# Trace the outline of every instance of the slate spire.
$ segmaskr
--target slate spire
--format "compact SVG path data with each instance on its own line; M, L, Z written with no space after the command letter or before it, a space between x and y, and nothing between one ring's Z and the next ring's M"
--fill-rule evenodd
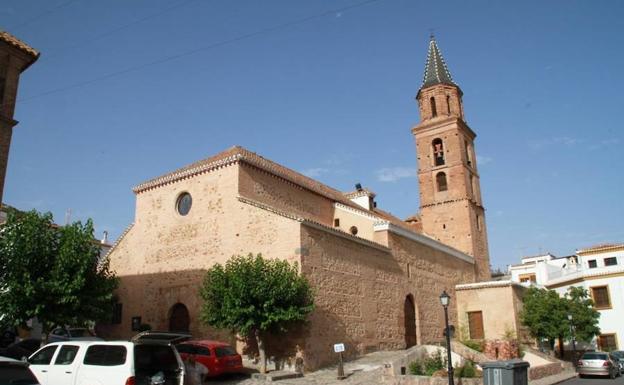
M426 65L421 89L438 84L447 84L457 86L457 85L453 80L435 40L435 36L431 35L429 45Z

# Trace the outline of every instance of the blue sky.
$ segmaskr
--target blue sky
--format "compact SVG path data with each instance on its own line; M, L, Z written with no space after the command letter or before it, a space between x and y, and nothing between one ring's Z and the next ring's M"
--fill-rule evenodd
M476 143L492 260L495 267L517 262L520 256L549 251L561 256L600 242L624 242L624 137L622 133L624 46L624 3L616 1L481 1L341 0L289 1L119 0L4 0L0 5L0 26L42 51L41 59L23 74L15 118L21 122L14 130L4 201L19 208L51 211L61 224L70 207L73 220L93 217L99 233L107 229L114 240L133 219L134 201L131 186L238 144L346 192L358 181L377 193L380 207L404 218L418 210L415 146L409 129L420 120L414 98L422 79L429 34L433 30L454 79L463 88L466 119L478 136Z

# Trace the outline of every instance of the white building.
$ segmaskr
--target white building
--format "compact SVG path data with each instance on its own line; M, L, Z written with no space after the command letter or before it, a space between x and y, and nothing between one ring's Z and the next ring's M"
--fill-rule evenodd
M603 350L624 350L624 345L621 345L624 340L624 278L624 243L615 245L601 245L585 249L577 250L576 255L558 258L550 254L523 258L521 264L508 266L512 281L521 283L534 284L557 291L561 295L567 292L569 287L573 286L582 287L588 291L594 301L596 309L601 313L599 324L602 333L594 342L594 347Z

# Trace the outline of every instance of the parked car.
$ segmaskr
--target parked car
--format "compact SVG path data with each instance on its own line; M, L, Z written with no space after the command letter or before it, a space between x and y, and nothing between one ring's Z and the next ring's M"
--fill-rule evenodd
M616 361L620 368L620 377L624 372L624 350L616 350L611 352L611 355L613 356L615 363Z
M33 338L28 338L12 344L5 348L0 348L0 356L5 357L9 357L17 360L21 360L26 358L41 347L41 340Z
M46 345L29 357L30 367L41 385L150 385L183 385L185 373L184 365L180 356L171 343L160 341L140 341L136 342L120 341L115 342L93 341L67 341L53 343Z
M92 332L86 328L73 328L57 327L50 332L48 338L48 343L54 342L71 341L101 341L102 339L98 337Z
M217 341L207 340L194 340L180 343L176 345L176 348L185 362L187 362L192 358L194 362L202 364L207 368L208 372L207 376L211 377L218 376L225 373L239 373L243 371L242 358L233 347L226 343Z
M151 341L155 340L166 341L174 344L186 341L192 338L191 334L187 333L172 332L162 331L151 331L147 331L141 332L136 335L132 337L131 341Z
M577 372L581 378L587 375L592 375L607 376L613 379L620 374L619 362L614 361L615 358L608 353L600 352L585 352L577 363Z
M0 385L18 384L21 385L40 385L37 379L28 367L28 363L5 357L0 357Z

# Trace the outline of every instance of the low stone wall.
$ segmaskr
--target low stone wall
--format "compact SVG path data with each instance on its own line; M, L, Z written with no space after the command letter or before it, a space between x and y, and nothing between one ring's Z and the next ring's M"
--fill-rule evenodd
M562 368L561 364L557 363L550 363L552 364L542 365L538 366L529 368L528 376L530 381L543 378L549 376L558 374L562 372Z
M489 358L493 360L508 360L518 358L519 349L518 340L486 340L484 346L483 353Z

